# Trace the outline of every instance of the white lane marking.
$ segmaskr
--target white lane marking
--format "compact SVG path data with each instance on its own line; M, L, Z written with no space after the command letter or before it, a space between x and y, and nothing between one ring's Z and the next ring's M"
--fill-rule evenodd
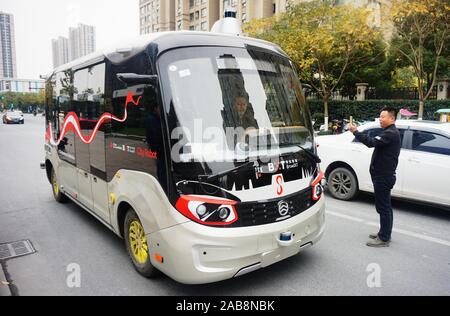
M327 211L326 213L334 216L350 220L356 222L364 222L364 220L362 219L351 216L338 213L330 211Z
M413 232L401 229L395 228L393 228L393 232L411 237L439 244L450 247L450 241L448 241L436 238ZM355 222L362 223L366 225L375 227L379 227L379 223L372 222L368 221L355 217L342 214L330 211L327 211L327 214L337 217L349 220Z

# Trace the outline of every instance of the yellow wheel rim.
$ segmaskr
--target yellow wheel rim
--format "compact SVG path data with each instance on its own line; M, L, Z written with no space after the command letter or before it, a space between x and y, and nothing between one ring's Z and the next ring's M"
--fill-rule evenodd
M53 181L52 181L54 193L57 195L58 195L59 191L59 185L55 174L53 174Z
M140 264L145 264L148 259L148 248L147 239L145 233L141 224L137 221L133 221L130 226L129 231L129 240L131 248L132 253L136 261Z

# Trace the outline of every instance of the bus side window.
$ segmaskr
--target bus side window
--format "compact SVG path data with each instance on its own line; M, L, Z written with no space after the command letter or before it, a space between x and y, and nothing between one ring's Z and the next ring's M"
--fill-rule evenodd
M56 107L57 111L55 111L57 117L58 125L57 127L58 135L60 134L66 117L70 111L70 104L71 96L73 93L72 74L72 70L67 70L63 72L57 73L56 78ZM58 149L66 154L66 155L61 156L61 158L71 163L75 163L75 134L71 131L66 134L58 147Z
M106 112L105 105L105 64L104 63L88 68L88 82L90 94L87 101L87 113L90 131L91 133L102 115ZM89 146L91 172L95 175L105 180L106 180L105 149L105 135L110 132L109 124L103 123L99 128L92 142Z
M139 99L139 105L128 104L127 109L127 118L125 122L118 122L113 120L111 123L111 133L107 138L106 143L107 157L107 178L109 182L119 169L124 169L140 171L150 174L161 182L165 182L165 178L163 175L165 172L165 162L163 153L158 154L156 150L162 149L163 145L159 146L162 142L155 131L162 131L161 125L157 111L159 111L156 91L151 88L146 88L145 85L133 85L127 86L116 78L117 73L126 73L151 74L150 66L150 62L147 55L143 53L132 58L125 63L118 66L112 65L108 71L108 75L111 79L112 93L112 114L119 118L123 118L125 114L125 104L129 93L133 93L133 98L136 103ZM167 186L163 183L163 187Z

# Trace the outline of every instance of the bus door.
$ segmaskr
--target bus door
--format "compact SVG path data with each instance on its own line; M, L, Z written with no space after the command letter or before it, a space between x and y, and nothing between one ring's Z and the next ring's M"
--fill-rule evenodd
M95 213L109 223L110 219L110 215L108 199L108 192L106 178L106 154L105 149L106 135L110 133L111 121L109 111L107 111L105 104L105 63L92 67L88 72L88 79L89 85L93 91L93 95L90 102L92 122L90 127L95 128L98 124L98 128L90 133L95 133L93 140L89 145L90 159L90 168L92 176L92 186L93 208ZM99 123L99 120L103 117L104 120Z
M78 185L75 167L76 163L75 150L75 133L72 131L67 132L63 131L65 119L71 111L71 99L73 91L72 78L72 72L68 69L67 71L56 74L56 80L55 84L56 88L56 109L54 119L55 123L52 127L56 134L52 136L58 140L62 133L66 133L65 134L58 145L58 155L61 161L58 167L58 175L60 179L60 183L65 187L64 191L69 195L73 197L77 197Z

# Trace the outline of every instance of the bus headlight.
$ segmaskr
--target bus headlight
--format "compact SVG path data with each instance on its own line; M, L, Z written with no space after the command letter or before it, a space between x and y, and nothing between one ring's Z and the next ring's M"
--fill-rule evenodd
M205 216L207 212L207 209L205 205L204 204L200 204L197 208L196 210L197 214L201 217L200 218Z
M225 199L204 196L188 195L182 195L176 203L176 209L185 216L198 223L211 226L225 226L230 225L237 221L238 219L237 213L235 209L236 201Z
M312 187L312 198L314 201L318 201L321 197L323 194L323 187L321 183L321 182L324 177L324 173L321 171L317 177L313 181L311 185Z
M226 220L228 219L230 215L230 211L229 209L225 207L221 207L218 211L219 215L218 213L220 219L222 220Z

